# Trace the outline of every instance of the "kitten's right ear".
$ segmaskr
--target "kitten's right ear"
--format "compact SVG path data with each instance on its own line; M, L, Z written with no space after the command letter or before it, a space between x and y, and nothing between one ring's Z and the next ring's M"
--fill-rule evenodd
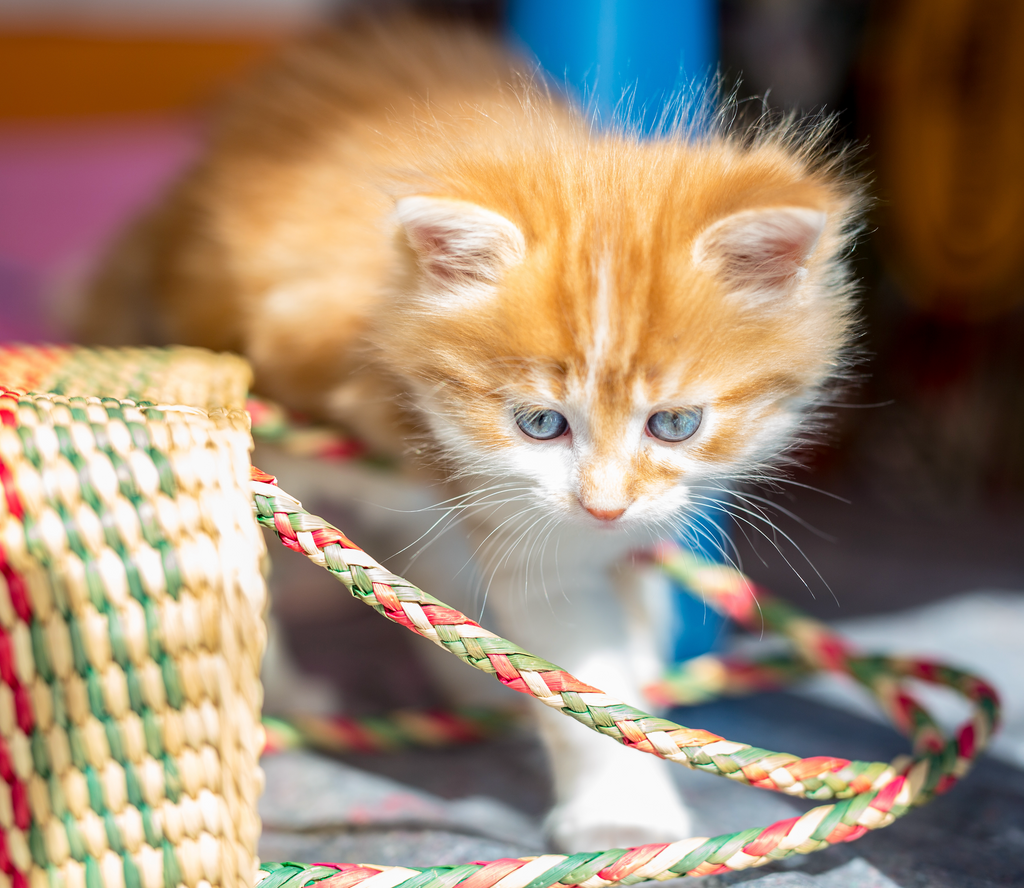
M761 303L767 303L775 296L787 293L798 283L826 225L827 217L824 212L802 207L777 207L764 209L741 211L714 223L699 236L692 250L695 265L724 277L729 286Z
M476 283L491 284L496 282L504 269L519 262L525 253L525 241L519 228L509 220L495 212L465 201L423 196L411 196L398 199L395 214L422 269L440 284L455 288Z

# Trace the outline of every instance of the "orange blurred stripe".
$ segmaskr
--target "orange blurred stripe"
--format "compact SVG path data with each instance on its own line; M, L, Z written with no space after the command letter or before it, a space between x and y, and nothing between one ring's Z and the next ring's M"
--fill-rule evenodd
M246 70L265 57L285 38L267 35L244 37L149 37L17 32L0 34L0 120L142 114L188 110L203 106Z

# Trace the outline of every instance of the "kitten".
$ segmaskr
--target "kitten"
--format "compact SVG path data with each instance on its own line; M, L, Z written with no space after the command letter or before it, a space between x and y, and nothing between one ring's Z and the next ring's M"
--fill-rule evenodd
M463 514L449 536L477 554L488 601L506 635L592 684L635 704L655 665L652 639L631 616L639 590L617 579L615 567L630 550L679 531L690 508L727 483L762 473L767 463L788 450L824 384L841 369L851 332L851 283L845 260L860 199L857 187L822 155L820 134L802 142L794 126L730 135L723 124L682 127L646 140L617 128L600 129L576 106L549 91L530 68L481 35L407 19L357 22L292 49L243 89L211 134L208 151L154 212L127 235L96 281L85 335L93 341L183 342L242 353L253 363L257 391L317 418L345 426L410 470L444 483L433 494ZM557 804L548 822L554 843L569 851L679 839L691 824L662 761L622 748L553 711L537 714L552 760ZM411 576L446 601L473 591L460 563L441 561ZM410 542L424 529L391 513L385 520ZM372 483L352 500L374 497Z

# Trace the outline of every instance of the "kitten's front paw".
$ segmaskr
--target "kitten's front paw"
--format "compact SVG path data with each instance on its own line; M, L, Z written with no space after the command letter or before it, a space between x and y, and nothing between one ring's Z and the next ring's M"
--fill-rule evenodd
M655 794L640 792L628 795L620 792L602 793L599 787L556 806L546 820L545 829L554 847L565 853L571 853L676 841L691 835L692 822L690 813L674 793Z

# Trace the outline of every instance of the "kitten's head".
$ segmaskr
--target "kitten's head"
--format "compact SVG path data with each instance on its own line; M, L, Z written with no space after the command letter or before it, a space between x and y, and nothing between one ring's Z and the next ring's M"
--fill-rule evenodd
M838 177L812 166L777 139L744 149L726 141L642 143L611 137L551 151L466 165L439 187L398 199L395 212L406 269L381 342L442 456L455 472L517 481L552 512L583 526L626 529L671 521L708 486L755 474L786 449L822 387L841 367L850 327L849 279L844 263L856 193Z

